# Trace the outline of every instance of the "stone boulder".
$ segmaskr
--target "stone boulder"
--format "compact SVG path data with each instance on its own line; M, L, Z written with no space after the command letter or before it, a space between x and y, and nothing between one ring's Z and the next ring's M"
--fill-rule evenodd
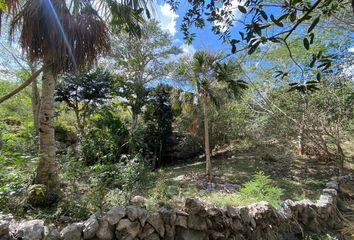
M164 223L162 219L160 214L158 213L153 213L155 214L151 214L148 218L147 221L158 233L161 237L164 237L165 232Z
M27 221L20 223L16 230L15 235L18 239L27 240L39 240L43 239L44 235L44 221L40 220L29 220L31 221Z
M89 218L89 219L84 222L83 227L83 235L84 239L90 239L94 237L99 228L99 224L97 219L95 215L94 215Z
M60 233L57 228L56 228L54 224L50 224L52 225L46 226L44 228L44 236L43 240L59 240L60 238Z
M119 207L115 207L115 208L110 209L103 218L105 220L112 226L117 224L122 218L126 216L126 210L123 208Z
M99 222L99 227L97 231L96 235L99 240L113 240L114 238L114 226L109 224L110 223L106 220L101 219Z
M81 240L81 235L83 227L83 224L77 223L73 223L75 224L71 224L66 227L60 232L60 236L61 240Z
M135 221L133 222L128 219L125 218L125 219L120 220L116 228L116 237L121 240L132 240L136 238L140 232L141 230L141 226L139 222L137 221Z
M10 224L13 219L13 216L10 214L0 214L0 236L4 236L9 234L9 228Z
M145 208L146 206L147 199L141 196L134 196L130 201L130 205L131 205L141 208Z

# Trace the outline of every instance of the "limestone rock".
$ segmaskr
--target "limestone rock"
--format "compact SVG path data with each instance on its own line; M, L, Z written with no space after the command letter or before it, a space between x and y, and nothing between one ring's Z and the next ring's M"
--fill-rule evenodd
M128 219L125 218L125 219L120 220L117 226L116 231L116 236L118 239L125 240L131 240L135 239L138 235L140 233L141 229L140 223L136 221L132 222Z
M69 225L66 227L60 232L60 236L62 240L81 240L82 224L75 223L70 225Z
M52 225L46 226L44 228L44 236L43 240L59 240L60 238L60 234L59 232L53 224Z
M160 207L159 212L165 224L167 224L174 225L176 220L176 213L170 210L168 210L165 208L161 208Z
M103 218L105 219L103 220L107 220L110 225L114 225L118 223L126 214L126 212L124 208L119 207L115 207L111 209L110 209Z
M178 226L185 228L189 227L188 226L188 223L187 216L178 215L177 214L176 219L175 225Z
M112 225L111 226L107 220L100 220L99 225L98 231L97 231L96 235L99 240L110 240L114 239L114 227Z
M206 218L195 214L190 214L188 217L188 227L191 229L205 231L203 230L207 230L207 225Z
M9 231L10 222L13 220L13 216L10 214L0 214L0 236L8 235Z
M21 223L16 230L16 237L23 240L39 240L43 239L44 235L44 221L40 220L32 220Z
M173 226L166 224L165 225L165 234L164 239L167 240L174 240L175 234L175 226L171 225Z
M164 223L159 213L155 213L153 214L152 214L148 217L147 222L152 225L161 237L164 237L165 232Z
M176 235L175 240L208 240L209 238L206 232L193 230L191 229L185 229L180 227L176 227Z
M152 233L152 234L146 237L145 240L160 240L160 238L158 234L156 233Z
M140 239L144 239L148 236L152 234L155 230L148 222L143 228L139 236Z
M228 204L225 208L226 214L228 217L233 218L240 218L240 212L239 208L236 208L229 205Z
M188 213L197 214L201 216L205 216L206 214L205 207L203 203L200 200L192 198L187 198L185 202L185 207Z
M142 208L138 208L138 213L137 211L139 221L141 224L141 226L144 226L148 217L148 213L146 209Z
M138 208L135 206L128 206L126 209L126 214L129 219L129 220L134 221L138 218Z
M91 216L89 219L84 222L83 235L84 239L90 239L94 237L99 228L99 224L97 219L96 216Z
M141 196L135 196L130 200L130 204L137 207L141 208L145 208L146 206L147 199Z

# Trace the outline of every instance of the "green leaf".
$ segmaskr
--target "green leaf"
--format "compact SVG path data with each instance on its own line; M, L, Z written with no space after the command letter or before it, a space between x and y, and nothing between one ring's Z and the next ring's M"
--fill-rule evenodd
M309 33L315 28L318 23L320 19L320 17L317 17L312 23L308 29L308 33Z
M316 77L317 81L321 81L321 73L317 73Z
M317 59L316 57L317 56L313 54L312 58L313 56L311 63L310 64L310 68L313 68Z
M271 15L270 17L273 23L274 22L277 26L282 27L284 26L283 23L278 20L275 19L274 15Z
M258 47L261 42L259 41L257 42L249 49L248 54L250 55L255 52L255 51Z
M6 5L4 0L0 0L0 11L1 11L5 12L6 10Z
M303 41L304 46L308 51L310 47L310 45L309 40L306 38L305 37Z
M260 11L260 13L264 19L264 20L268 20L268 16L264 11Z
M314 35L315 37L314 33L311 33L310 36L310 44L313 44L314 40Z
M247 12L246 8L244 6L238 5L238 8L242 13L246 14Z
M291 13L290 16L290 21L293 22L296 20L297 16L297 15L296 11L295 11Z

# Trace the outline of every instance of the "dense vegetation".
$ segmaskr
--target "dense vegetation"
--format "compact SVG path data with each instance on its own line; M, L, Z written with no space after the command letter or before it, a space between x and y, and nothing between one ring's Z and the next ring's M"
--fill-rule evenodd
M296 1L276 3L284 10L279 16L262 1L247 1L237 10L253 20L244 21L246 32L240 32L241 39L235 39L232 33L231 11L222 12L213 5L204 6L202 2L194 1L183 20L182 27L186 40L192 42L196 36L188 30L194 25L198 28L209 26L204 21L219 22L211 30L225 42L231 44L231 52L200 49L191 55L183 54L169 34L162 29L156 20L147 18L150 14L145 1L135 1L139 5L104 0L98 12L89 0L84 4L74 4L72 9L61 1L48 1L57 12L64 28L60 29L53 18L47 15L45 1L0 1L0 12L13 20L5 29L9 28L13 38L25 51L21 56L17 48L1 46L12 54L1 57L22 64L15 67L17 81L0 78L0 126L0 212L11 212L20 216L32 216L45 218L51 221L73 221L82 219L99 210L104 211L115 205L126 205L134 195L145 196L150 209L160 207L179 208L185 197L198 197L212 206L241 205L264 200L276 207L285 199L316 198L330 177L354 171L354 125L353 16L348 2L335 0L320 2ZM95 27L94 31L84 28L84 21ZM273 35L261 34L269 29L276 31ZM177 1L167 1L177 10ZM348 22L342 21L343 15L350 16ZM105 13L110 16L95 16Z

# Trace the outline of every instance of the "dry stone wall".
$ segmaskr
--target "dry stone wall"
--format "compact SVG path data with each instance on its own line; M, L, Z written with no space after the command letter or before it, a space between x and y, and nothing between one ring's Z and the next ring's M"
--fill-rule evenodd
M196 199L190 198L186 199L184 211L174 211L163 208L154 213L148 213L144 206L144 199L140 197L132 198L132 205L125 208L116 207L101 216L97 214L83 222L71 224L61 229L53 225L45 225L43 220L16 221L11 214L0 214L0 240L16 239L27 240L80 240L84 239L105 240L111 240L115 239L128 240L142 239L147 240L171 239L182 240L247 240L267 239L271 240L282 239L297 239L305 232L312 232L317 233L339 228L341 224L336 207L339 188L341 184L354 184L354 176L348 176L333 178L327 185L319 199L315 202L306 199L299 201L285 200L277 210L266 202L261 202L238 208L227 206L223 208L206 208L204 204Z

